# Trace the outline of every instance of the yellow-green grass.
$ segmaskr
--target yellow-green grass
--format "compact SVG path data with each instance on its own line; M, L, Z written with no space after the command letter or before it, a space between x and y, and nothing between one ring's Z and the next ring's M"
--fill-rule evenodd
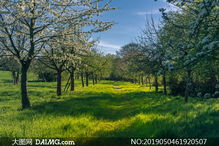
M5 81L11 79L7 72L0 72L0 137L9 137L54 138L64 138L73 137L77 138L86 137L131 137L164 138L183 138L188 137L211 138L209 137L219 138L219 99L206 99L190 98L188 103L184 103L183 97L164 96L159 93L150 92L149 87L141 86L127 82L106 81L102 81L95 86L91 85L89 87L81 88L80 81L76 81L76 92L66 92L60 97L55 96L55 91L56 83L34 82L29 82L28 87L31 104L31 108L23 111L18 110L21 106L19 86ZM64 81L63 86L66 85Z

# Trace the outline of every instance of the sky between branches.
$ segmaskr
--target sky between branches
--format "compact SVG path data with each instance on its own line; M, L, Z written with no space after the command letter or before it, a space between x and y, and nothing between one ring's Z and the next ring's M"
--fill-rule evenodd
M159 11L160 8L166 8L167 12L172 10L176 12L177 8L165 2L165 0L159 0L155 2L154 0L113 0L111 4L111 7L119 8L118 9L107 13L101 16L101 19L112 21L116 23L111 30L104 32L96 34L95 37L99 38L99 42L98 49L105 53L109 53L114 54L118 50L124 45L131 42L135 41L136 38L144 27L146 23L146 20L151 18L152 17L158 23L160 22L161 18L161 14Z

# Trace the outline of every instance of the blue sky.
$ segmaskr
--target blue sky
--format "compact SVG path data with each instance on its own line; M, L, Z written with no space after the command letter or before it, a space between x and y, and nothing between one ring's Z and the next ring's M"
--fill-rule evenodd
M105 53L111 53L113 54L123 46L128 43L135 41L136 38L140 33L146 23L146 19L150 19L152 17L158 23L161 19L161 15L159 11L160 8L165 8L168 10L175 10L175 8L170 5L163 0L153 1L155 0L113 0L111 4L111 7L119 8L117 10L111 11L103 15L101 19L114 21L116 24L110 30L96 34L95 37L99 38L99 42L98 49Z

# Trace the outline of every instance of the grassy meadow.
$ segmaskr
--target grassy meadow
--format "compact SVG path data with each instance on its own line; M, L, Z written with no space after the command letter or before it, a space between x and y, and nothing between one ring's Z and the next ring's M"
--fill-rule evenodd
M0 74L0 137L59 138L65 138L74 137L75 139L85 137L132 137L155 138L183 138L187 137L210 138L219 138L219 99L208 99L190 98L188 103L185 103L182 97L165 96L158 93L151 92L149 87L142 86L134 84L128 82L102 81L94 86L92 84L88 87L82 88L79 81L76 81L76 92L64 92L62 97L56 97L55 91L56 83L34 82L29 82L28 87L31 104L31 109L23 110L18 110L21 106L19 86L11 84L11 77L9 73L1 71ZM35 80L34 75L29 74L29 80ZM64 81L63 88L65 83Z

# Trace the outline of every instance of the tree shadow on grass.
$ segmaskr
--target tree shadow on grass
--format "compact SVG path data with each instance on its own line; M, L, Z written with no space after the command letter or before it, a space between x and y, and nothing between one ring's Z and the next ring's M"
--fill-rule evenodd
M13 84L13 81L9 79L2 79L1 78L0 83L9 83Z
M115 86L124 85L124 83L128 83L130 82L122 81L110 81L104 82L106 81L101 81L101 84L106 85L110 85Z
M36 88L34 87L41 88L50 88L55 90L56 89L56 85L50 85L44 84L40 85L36 84L31 84L27 86L31 87ZM44 83L43 81L42 83Z
M1 91L0 89L0 102L4 102L5 101L19 99L21 98L20 92L19 90L15 91L17 90L12 91L14 90L6 91ZM30 90L29 93L31 97L33 96L37 96L39 97L48 95L48 92L45 93L45 92L36 91Z
M11 96L9 97L14 96L20 93L18 92L20 91L9 91L11 92L7 91L0 91L0 95L1 97L6 96Z
M97 144L106 145L130 145L130 139L139 138L143 139L148 138L171 139L198 138L200 139L207 138L207 143L202 145L213 146L219 145L219 127L218 125L219 119L215 117L210 117L213 116L218 115L218 111L204 112L189 122L182 120L174 121L172 118L174 117L157 118L152 119L145 122L145 118L137 117L132 121L132 123L125 128L121 128L111 131L98 131L93 135L99 135L99 138L94 138L90 140L83 143L83 145L93 145ZM146 142L145 140L142 142Z
M20 94L19 93L21 92L17 91L10 91L12 90L8 91L1 91L0 89L0 102L5 102L11 100L19 99L20 97L19 96Z
M108 85L121 84L121 82L114 81L110 81L104 82L102 80L101 84Z
M134 92L123 94L112 94L102 93L90 92L87 92L83 93L79 93L69 99L58 101L44 102L33 105L32 110L37 113L42 114L50 114L64 116L62 115L74 116L78 116L86 114L88 114L96 117L97 119L112 120L112 121L134 116L142 112L142 107L143 107L149 103L158 105L160 103L155 103L160 99L156 97L157 95L156 93L142 92ZM162 104L161 101L160 104Z

